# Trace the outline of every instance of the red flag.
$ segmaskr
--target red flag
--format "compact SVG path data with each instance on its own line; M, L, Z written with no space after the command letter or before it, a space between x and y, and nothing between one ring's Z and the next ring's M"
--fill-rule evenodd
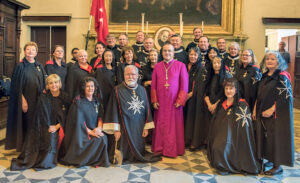
M108 33L108 28L106 12L105 4L105 0L93 0L92 2L91 11L91 15L94 16L95 22L95 30L97 33L97 40L99 41L103 41L101 42L106 43L105 39Z

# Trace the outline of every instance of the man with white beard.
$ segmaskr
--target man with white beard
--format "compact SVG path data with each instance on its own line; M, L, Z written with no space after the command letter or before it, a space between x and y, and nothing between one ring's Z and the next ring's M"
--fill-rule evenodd
M155 157L150 153L145 151L145 142L144 138L148 135L148 130L154 128L154 124L152 116L150 112L149 104L146 91L142 86L137 83L138 77L138 68L133 65L129 65L125 67L124 74L124 82L116 86L113 91L110 98L104 119L103 130L104 131L109 134L114 134L115 140L117 143L117 147L121 152L123 156L123 163L134 162L138 161L141 162L148 162L159 161L161 157ZM110 143L110 148L115 148L115 142ZM110 158L114 155L110 154Z

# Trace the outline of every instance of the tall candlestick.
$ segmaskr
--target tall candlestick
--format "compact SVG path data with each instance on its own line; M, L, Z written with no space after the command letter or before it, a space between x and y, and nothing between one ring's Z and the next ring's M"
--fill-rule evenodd
M88 31L89 30L91 29L92 16L90 16L89 25Z
M126 21L126 35L128 35L128 21Z
M183 13L179 13L180 19L180 36L184 35L183 34Z
M142 32L144 32L144 21L145 13L143 13L141 14L142 18Z
M148 35L148 21L146 21L146 35Z
M201 30L202 28L202 35L204 31L204 21L202 21L202 25Z

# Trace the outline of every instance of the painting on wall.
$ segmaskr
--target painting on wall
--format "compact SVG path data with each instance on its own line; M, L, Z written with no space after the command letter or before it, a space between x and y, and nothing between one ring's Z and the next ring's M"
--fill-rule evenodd
M110 24L114 24L123 23L127 21L131 23L141 23L141 13L145 13L145 20L149 21L149 24L178 24L179 20L179 13L183 13L183 21L185 25L197 24L201 24L204 19L206 24L221 25L222 11L222 0L109 0L110 7L109 16L109 20Z

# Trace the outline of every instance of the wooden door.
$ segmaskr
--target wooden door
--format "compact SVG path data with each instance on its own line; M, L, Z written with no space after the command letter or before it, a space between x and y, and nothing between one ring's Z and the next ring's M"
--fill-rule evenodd
M60 45L64 46L64 50L66 51L66 27L51 27L51 54L53 50L55 46L56 45ZM66 60L66 52L64 55L64 60Z
M38 47L38 51L37 60L44 65L50 58L50 27L48 26L46 27L31 27L31 41L33 41L37 43Z

